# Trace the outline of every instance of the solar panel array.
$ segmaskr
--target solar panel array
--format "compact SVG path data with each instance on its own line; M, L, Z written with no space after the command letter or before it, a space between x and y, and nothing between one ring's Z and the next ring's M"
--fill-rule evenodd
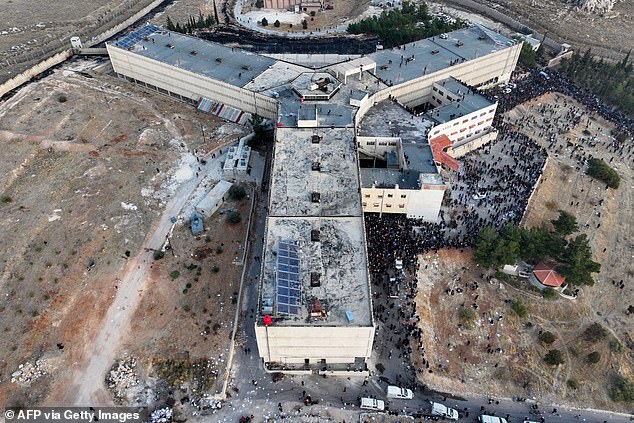
M302 285L300 277L299 240L281 240L278 245L277 258L277 313L283 315L290 315L299 316L301 313L301 306L302 302L301 297L302 292L301 287Z
M124 37L116 42L117 46L122 48L127 49L133 46L138 43L141 39L154 33L161 29L157 26L153 25L147 25L142 28Z

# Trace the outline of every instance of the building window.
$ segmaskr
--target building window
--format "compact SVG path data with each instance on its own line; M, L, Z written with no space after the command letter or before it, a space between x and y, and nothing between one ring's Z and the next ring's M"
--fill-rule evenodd
M366 207L367 205L366 201L365 203L364 201L362 204L363 207Z
M375 142L373 141L371 142L367 142L366 145L371 146L375 145Z
M404 207L405 209L405 204L399 204L399 208L403 209Z
M406 194L401 194L400 197L401 198L403 199L406 198Z
M390 208L393 206L390 204L386 204L385 206L386 208Z
M374 202L373 207L377 208L375 207L379 207L379 203L375 203Z
M365 194L364 197L366 198L370 198L370 194Z
M387 198L393 198L393 194L387 194Z

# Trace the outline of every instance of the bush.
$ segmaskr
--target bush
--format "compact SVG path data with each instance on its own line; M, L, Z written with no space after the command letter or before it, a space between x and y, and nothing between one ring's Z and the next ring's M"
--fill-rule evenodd
M461 307L458 312L458 316L461 324L466 327L469 328L473 327L474 321L475 321L477 316L476 315L475 311L471 308Z
M542 294L545 299L554 299L556 296L556 292L553 288L549 287L548 287L542 291Z
M229 212L227 216L227 222L231 224L237 224L241 222L242 218L239 212L235 211L231 211L233 212Z
M612 168L604 161L601 159L594 158L589 160L588 164L588 168L586 174L607 184L611 188L617 189L620 184L620 178L617 172Z
M155 250L153 254L154 261L155 260L159 260L163 258L164 258L165 254L163 251L159 250Z
M549 331L546 331L539 334L538 338L540 342L550 345L550 344L554 343L557 338L553 333Z
M246 191L245 187L241 184L234 184L229 188L228 193L228 197L232 200L238 201L243 199L246 195Z
M170 277L174 280L180 277L180 272L177 270L172 270L174 271L170 272Z
M212 270L213 273L218 273L220 269L217 265L214 265L211 270Z
M578 386L578 382L574 379L568 379L567 382L566 381L568 387L574 390L577 390L579 385Z
M261 23L262 26L264 27L268 26L268 22L266 18L262 18Z
M376 366L375 365L377 371L379 371L379 373L383 374L385 370L385 366L381 363L377 363Z
M554 349L553 350L549 350L549 351L544 358L544 361L548 364L554 366L556 366L564 363L563 355L561 351Z
M281 25L279 20L276 20L274 23L274 27L279 28L280 26Z
M594 351L587 355L587 361L592 364L595 364L599 362L601 358L600 352Z
M623 348L621 343L616 339L612 339L609 343L609 347L611 351L615 353L619 353L623 351L622 350Z
M589 342L595 343L601 340L607 336L607 330L600 324L595 322L586 328L583 334L584 339Z
M66 95L62 94L58 95L57 99L59 103L63 103L67 102L68 99L67 99Z
M511 307L514 313L521 318L527 317L528 313L528 309L524 303L519 299L513 302Z
M623 376L617 375L609 391L610 398L616 402L626 402L630 403L634 401L634 382Z
M182 306L183 311L188 312L192 309L191 308L188 304L186 304Z
M217 246L215 250L216 254L221 254L223 251L223 247L221 246Z
M0 198L0 202L7 204L8 203L10 203L14 200L8 195L2 195Z

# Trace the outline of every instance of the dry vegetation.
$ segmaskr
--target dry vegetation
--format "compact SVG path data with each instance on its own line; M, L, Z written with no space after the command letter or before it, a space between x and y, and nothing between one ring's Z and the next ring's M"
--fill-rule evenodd
M196 149L201 155L234 141L243 129L196 112L194 108L93 70L91 79L71 71L93 61L72 62L49 77L28 86L0 106L0 138L4 146L0 170L0 246L0 332L0 404L37 403L46 399L51 385L67 377L69 370L87 360L86 352L116 294L124 265L139 254L144 238L183 179L192 174L190 151ZM244 233L244 224L230 227L220 222L205 222L212 230L210 241L193 239L187 226L177 226L173 236L178 258L168 256L155 264L149 284L132 324L136 337L128 340L130 350L147 360L157 357L163 343L170 345L174 358L184 351L179 345L187 345L193 359L213 350L222 352L228 343L227 327L213 328L223 315L233 313L232 295L237 289L239 267L231 264ZM43 357L48 367L46 374L26 384L11 383L11 375L21 363L30 362ZM190 255L225 243L223 253ZM182 276L172 281L168 273L178 269ZM201 126L212 138L201 140ZM188 282L193 285L187 294L181 293ZM216 274L212 269L213 265L220 267ZM241 211L249 205L239 204ZM155 333L158 324L163 330Z
M417 303L424 334L425 356L432 372L421 375L425 383L449 392L476 392L494 395L532 397L545 402L566 402L572 405L628 411L627 404L611 402L608 392L616 374L634 378L634 347L633 316L627 313L628 304L634 304L634 271L631 258L634 251L631 212L634 208L631 161L615 156L612 164L620 173L622 185L619 190L606 190L604 185L583 174L570 155L571 147L582 134L585 123L557 135L557 142L551 146L538 136L540 132L533 127L521 129L549 150L550 159L524 220L525 226L534 226L557 217L557 210L563 209L577 216L581 232L588 235L596 259L603 266L593 287L584 287L576 301L562 299L548 300L531 290L525 281L520 289L497 280L490 284L477 267L464 265L472 262L470 252L440 251L438 255L422 255L418 278L421 282ZM539 105L556 103L563 110L578 103L559 95L549 94L512 110L507 117L513 124L530 115L540 121ZM613 155L607 151L612 125L600 119L592 118L591 136L597 136L595 148L583 143L585 150L608 161ZM543 361L550 349L561 350L564 362L561 366L550 366ZM588 337L585 329L596 322L606 329L604 336ZM512 303L519 300L527 307L527 317L519 317L511 308ZM551 345L539 340L539 335L547 331L556 336ZM418 356L417 368L423 364Z

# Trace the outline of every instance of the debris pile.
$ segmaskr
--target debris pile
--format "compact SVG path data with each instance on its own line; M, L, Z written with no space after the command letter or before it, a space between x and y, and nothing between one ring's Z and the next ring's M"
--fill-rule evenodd
M574 3L578 5L584 10L595 13L599 14L603 14L611 11L615 4L617 0L573 0Z
M121 402L127 399L129 389L138 386L140 382L135 370L137 363L136 359L133 357L128 357L115 363L109 372L106 377L106 383L109 389L113 394L115 401Z
M172 409L168 407L164 407L166 408L161 408L153 411L150 416L150 423L168 423L172 422Z
M28 386L34 381L44 375L48 373L48 365L46 361L42 359L38 359L33 363L29 362L22 364L18 365L18 370L12 373L11 378L11 383L16 383L22 386Z

